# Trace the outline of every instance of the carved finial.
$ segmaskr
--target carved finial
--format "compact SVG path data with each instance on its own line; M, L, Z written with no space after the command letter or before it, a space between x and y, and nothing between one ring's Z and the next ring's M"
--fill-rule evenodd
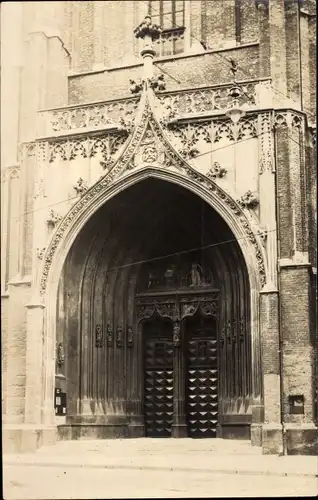
M140 38L144 41L143 45L143 49L141 51L141 55L144 61L144 69L145 81L153 77L153 66L152 62L156 52L153 47L153 41L159 38L162 31L161 27L154 23L153 24L150 16L146 16L144 20L134 31L136 38Z
M207 174L207 177L210 178L214 179L219 178L223 178L227 172L228 171L217 162L214 162L211 168Z
M152 89L155 90L162 91L166 89L166 84L164 80L164 75L162 74L158 75L160 76L154 77L149 81L149 82Z
M48 226L54 226L59 223L62 218L62 216L54 211L55 210L51 209L49 211L48 219L47 217L47 222Z
M153 24L150 16L146 16L145 18L140 24L134 31L135 36L138 40L138 38L144 39L148 37L151 38L151 41L158 39L162 31L162 28L158 25L154 23Z
M46 249L46 247L42 247L44 248L39 249L41 248L37 248L36 252L37 254L38 259L41 260L42 260Z
M238 203L244 208L253 208L258 205L259 202L257 196L254 194L249 190L238 200Z
M76 185L74 186L73 187L76 192L77 195L82 195L86 192L88 188L87 184L84 180L84 179L80 177L77 181Z
M143 83L136 83L135 80L129 79L130 87L130 91L132 94L136 94L140 93L143 87Z

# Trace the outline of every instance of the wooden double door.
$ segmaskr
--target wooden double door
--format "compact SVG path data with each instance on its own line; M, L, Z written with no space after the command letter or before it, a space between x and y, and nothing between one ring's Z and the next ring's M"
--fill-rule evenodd
M174 435L172 431L173 426L177 427L182 421L188 437L215 437L218 418L218 378L217 355L217 338L215 326L209 321L199 317L185 320L181 327L181 342L177 348L173 343L173 326L171 321L156 320L145 323L143 330L144 364L144 411L146 436L153 437L167 437Z

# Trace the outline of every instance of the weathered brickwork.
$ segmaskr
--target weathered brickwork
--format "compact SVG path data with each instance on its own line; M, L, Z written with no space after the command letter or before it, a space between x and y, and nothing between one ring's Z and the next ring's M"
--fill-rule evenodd
M283 347L284 402L284 411L287 421L311 421L313 412L313 395L312 391L313 377L313 348L311 344L310 331L310 284L308 268L304 267L300 268L287 267L280 270L280 282L281 290L280 299L281 331ZM294 394L303 394L305 401L305 410L304 415L290 415L288 405L288 396ZM296 324L296 328L292 326Z
M239 37L242 44L247 43L252 43L256 41L260 41L260 35L258 27L258 13L257 6L255 0L244 0L238 1L236 0L237 8L239 12L240 24L240 33Z
M239 76L241 80L257 79L259 75L258 60L258 46L225 51L217 54L211 53L187 57L180 59L162 61L157 66L170 75L165 77L169 90L179 90L183 88L195 88L204 82L208 85L215 85L231 81L232 77L230 66L226 60L232 58L238 61L242 69ZM100 101L110 99L121 98L129 96L129 79L140 80L142 76L142 65L121 68L80 76L73 76L69 78L69 104L87 103L93 101ZM156 74L160 74L160 70L156 70ZM210 67L214 68L212 73Z
M292 240L293 236L292 229L292 216L290 206L290 178L289 171L288 128L280 128L276 130L276 156L277 202L277 206L279 221L278 231L279 233L279 254L280 258L289 258L292 254Z
M97 229L85 219L87 233L80 232L80 260L64 250L89 210L92 216L101 194L113 190L118 179L141 172L171 180L175 174L183 187L195 183L194 191L215 206L242 241L250 299L241 308L243 316L252 315L245 333L243 318L230 319L219 334L219 344L226 343L228 366L243 370L251 391L246 396L246 413L240 414L245 403L239 402L239 388L234 387L236 403L221 402L228 410L228 435L251 435L252 444L262 445L264 453L311 453L316 445L313 436L316 431L318 359L316 320L316 115L316 20L314 0L277 0L186 0L184 7L184 34L176 42L184 49L177 54L159 55L160 41L153 44L157 54L148 68L140 52L146 41L134 37L134 30L148 14L147 1L115 1L21 2L5 4L6 25L15 26L4 46L9 55L3 63L6 134L2 138L2 301L2 395L7 448L17 450L54 441L55 430L64 417L55 417L53 395L55 386L68 392L68 414L77 422L82 416L115 422L119 412L123 421L131 414L140 428L142 411L137 388L140 382L134 360L142 345L126 349L127 331L109 351L106 365L102 363L102 353L84 339L87 357L81 361L82 338L78 325L87 332L92 318L103 324L104 283L100 275L95 298L92 293L95 262L104 256L96 250L84 271L89 246L94 244ZM148 90L133 96L131 90L152 72L155 79L164 75L166 92ZM240 303L240 284L232 285L231 276L223 276L224 285L234 305ZM107 403L88 399L99 392L103 383L108 396L112 391L106 384L116 385L117 397ZM113 235L109 243L113 263L119 262L124 252ZM291 413L290 396L304 396L304 413ZM247 332L252 339L238 363L232 352L239 353ZM59 362L57 344L65 342L70 358ZM119 277L106 285L120 294L125 282ZM123 306L117 300L112 319L119 324ZM107 362L113 362L117 375L107 382ZM144 204L127 211L131 214L142 220ZM234 79L246 89L235 102ZM96 361L102 374L102 384L92 376ZM128 397L122 373L134 381ZM134 321L134 301L129 298L129 322ZM134 259L145 240L134 242ZM48 275L51 269L63 269L61 277ZM88 280L82 292L73 291L80 288L86 271ZM112 224L116 228L130 225L123 219ZM182 227L191 225L193 213ZM109 181L100 179L110 170ZM88 187L93 198L84 197ZM73 285L68 290L62 278ZM241 360L251 360L241 369ZM118 434L110 424L108 432ZM142 130L148 119L150 129ZM107 315L113 305L106 303ZM27 433L24 423L33 426ZM157 208L164 210L165 199ZM84 401L77 395L84 390ZM233 61L238 64L233 76Z
M285 15L286 37L286 65L287 87L287 94L292 100L298 102L301 98L300 66L299 62L300 58L300 52L299 39L300 35L299 30L300 26L299 21L299 5L295 2L285 2Z

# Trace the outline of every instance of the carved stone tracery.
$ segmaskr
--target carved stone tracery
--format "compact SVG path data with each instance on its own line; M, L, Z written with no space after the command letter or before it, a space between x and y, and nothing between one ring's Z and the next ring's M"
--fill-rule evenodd
M133 160L135 152L138 148L147 128L151 127L152 131L156 134L156 140L161 142L162 148L166 151L164 163L161 168L168 168L171 166L178 169L183 175L205 187L216 195L227 205L247 231L250 242L253 244L258 264L258 268L261 284L265 285L265 268L263 260L262 252L248 221L239 204L236 202L212 180L196 170L181 157L171 146L157 120L154 116L150 106L149 102L146 98L143 104L143 113L131 136L128 140L125 148L121 155L112 169L86 192L77 203L73 206L65 217L59 229L54 236L48 249L42 272L40 286L40 292L43 296L46 290L47 279L53 256L67 229L73 221L74 217L78 217L79 213L83 212L88 204L97 196L109 186L127 170L133 168Z
M128 347L132 347L133 343L133 339L134 335L133 327L129 326L127 328L127 345Z
M145 319L149 319L153 316L155 312L161 317L171 319L174 323L182 320L187 317L191 317L199 311L199 309L204 316L209 316L218 317L218 292L211 292L207 294L202 293L185 296L181 295L180 299L167 297L159 299L158 297L152 298L148 297L138 299L136 303L137 323Z
M117 326L116 331L116 343L117 347L123 347L123 327L121 324Z
M173 343L174 347L180 347L181 343L181 333L180 322L178 321L176 321L173 326Z
M253 208L257 206L259 202L257 195L249 190L238 200L238 202L242 207L247 208Z
M83 106L79 109L78 107L61 110L56 110L48 112L44 112L43 116L48 117L49 133L60 133L74 130L83 129L99 128L107 126L117 126L123 118L126 123L132 122L139 103L139 98L134 97L123 101L116 101Z
M87 183L85 182L83 178L80 177L77 181L76 185L73 186L74 190L76 191L77 195L82 195L87 191L88 187Z
M103 330L101 325L96 325L95 334L95 347L98 348L102 348L104 344L103 334Z
M49 227L54 227L62 220L63 216L59 214L52 209L50 209L49 212L47 219L47 223Z
M212 166L206 175L207 175L207 177L212 179L214 180L217 178L223 178L227 172L228 171L217 162L214 162Z
M70 161L74 160L79 156L86 158L91 158L95 156L100 152L102 159L102 164L106 164L107 166L113 163L113 156L126 141L127 137L127 133L120 133L116 135L112 134L105 134L102 136L95 138L87 137L73 138L58 140L57 139L39 143L39 154L42 162L45 161L52 163L58 158L64 161Z
M270 113L266 113L259 116L260 125L259 123L259 144L260 142L259 151L260 156L259 161L259 173L261 174L266 171L273 172L275 171L275 163L273 157L273 150L272 127L272 119Z
M113 328L111 324L109 322L107 325L107 344L109 347L113 346Z

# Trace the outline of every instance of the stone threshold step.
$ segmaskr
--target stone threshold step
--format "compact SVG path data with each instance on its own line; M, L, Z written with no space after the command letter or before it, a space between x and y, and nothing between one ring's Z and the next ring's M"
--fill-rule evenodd
M125 465L99 464L79 464L51 462L42 462L34 463L20 461L4 460L3 464L6 466L24 466L35 467L74 468L108 469L113 470L133 470L177 472L209 473L214 474L249 475L262 475L284 477L318 477L318 474L292 471L273 471L269 470L227 469L195 468L178 467L148 466Z

